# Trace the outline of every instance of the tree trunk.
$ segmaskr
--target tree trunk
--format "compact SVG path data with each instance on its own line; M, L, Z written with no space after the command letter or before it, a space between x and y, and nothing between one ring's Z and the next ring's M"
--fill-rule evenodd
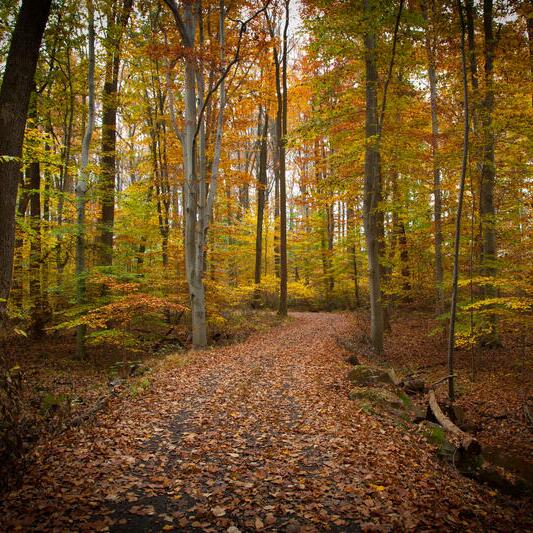
M279 142L280 164L280 296L278 312L280 316L286 316L288 311L287 306L287 291L288 275L287 252L287 204L286 181L286 148L288 128L287 127L287 117L288 93L287 80L288 42L289 8L290 0L285 0L285 21L282 44L283 45L281 66L282 74L282 95L278 94L278 106L281 102L281 136L278 140Z
M112 264L113 254L113 232L115 208L116 166L117 117L118 101L118 83L120 64L120 51L122 36L128 21L132 6L133 0L124 0L118 15L114 4L107 16L106 54L105 77L102 98L101 169L101 179L100 188L102 205L100 220L100 250L99 265L108 266Z
M71 179L69 173L70 156L73 130L75 99L71 69L70 47L66 46L66 73L68 85L68 108L65 113L64 122L64 129L62 155L61 153L62 164L59 182L59 194L56 220L59 227L63 224L64 196L64 192L71 192ZM58 286L62 286L63 276L63 270L68 260L68 254L62 257L63 239L60 231L56 240L55 248L57 279Z
M533 1L529 0L529 12L526 17L527 31L527 39L529 47L529 77L532 82L533 80ZM533 107L533 92L531 95L531 104Z
M192 51L196 33L197 17L193 12L193 5L185 5L185 23L190 43L190 49L185 62L185 83L184 92L185 118L183 152L184 158L185 184L185 262L191 308L192 334L193 347L201 347L207 344L206 322L202 273L197 262L197 236L199 192L199 188L196 165L196 149L195 134L197 123L196 92L196 61Z
M465 0L466 27L468 54L468 67L472 89L470 99L471 105L472 127L470 138L470 160L474 162L476 168L476 172L472 173L470 178L472 197L472 216L475 217L476 213L474 209L476 202L476 197L480 195L482 164L483 157L480 121L480 115L481 107L476 48L475 39L475 10L473 0ZM472 245L472 252L475 250L480 263L481 261L482 250L481 237L483 233L480 218L479 222L478 233L474 236L472 231ZM472 226L475 226L476 221L472 219Z
M349 243L348 247L349 257L350 255L353 271L354 291L355 303L355 307L360 307L360 299L358 277L357 254L356 229L354 207L347 207L347 226Z
M0 180L2 184L0 199L0 279L0 323L6 318L7 301L11 289L15 235L15 216L17 193L20 176L20 161L16 159L21 157L27 114L42 38L50 10L51 0L23 0L12 36L0 92L0 158L8 157L0 161Z
M497 294L493 281L497 271L496 226L494 200L494 192L496 172L495 163L495 142L493 124L494 100L494 77L493 68L495 48L495 40L493 34L493 0L483 0L483 23L485 39L485 64L484 68L485 82L485 95L481 111L481 117L483 132L483 158L481 172L480 195L480 213L482 233L482 272L489 280L484 286L484 298L494 298ZM490 346L496 346L500 344L496 327L496 318L493 314L489 319L490 331L484 336L483 343Z
M279 142L281 127L281 108L279 103L277 107L276 119L273 125L273 134L272 136L274 140L273 152L274 166L274 230L273 241L274 247L273 252L275 277L280 278L280 254L279 241L280 201L279 191L280 179L280 161ZM276 67L276 87L279 87L279 60ZM275 58L277 58L277 51L275 51Z
M29 264L30 276L30 282L29 286L32 318L31 328L32 336L39 338L44 334L44 329L47 319L47 306L42 294L41 279L42 252L41 229L41 206L40 197L41 173L39 161L32 161L28 168L28 173L29 183L31 191L30 195L30 217L32 233L32 237L30 243L30 260Z
M366 144L365 153L364 210L364 220L368 259L369 277L369 292L371 316L371 338L373 351L379 358L383 353L384 317L381 296L381 277L380 254L380 204L382 195L381 190L380 162L378 136L379 132L378 122L377 93L376 41L374 30L367 28L364 39L365 48L366 98L365 129ZM365 13L370 21L371 10L369 4L370 0L364 0Z
M435 59L435 39L432 39L432 34L430 30L430 24L436 19L432 16L431 23L428 14L427 4L423 1L422 6L423 15L427 24L425 42L428 65L428 74L430 89L431 123L432 127L432 135L431 139L433 170L434 221L435 278L436 294L436 311L437 315L441 315L444 311L443 263L442 256L442 202L441 179L441 171L439 163L439 129L437 103L437 81Z
M321 213L320 245L321 249L322 269L322 274L324 286L326 308L329 307L331 294L330 293L329 274L328 251L327 240L328 242L328 216L329 206L326 206Z
M80 174L76 188L77 204L77 224L76 257L77 297L77 302L80 307L86 302L86 273L85 250L85 210L87 186L87 168L89 160L89 150L95 122L95 39L94 16L94 8L92 0L87 0L88 18L88 109L87 124L82 143ZM86 327L84 323L77 327L77 344L76 355L78 359L83 359L85 355L85 339Z
M464 191L468 160L469 134L469 98L467 76L465 41L465 25L461 0L456 0L456 3L460 21L463 94L464 122L462 164L458 197L458 203L455 226L455 237L453 263L452 286L450 318L450 322L448 344L448 375L449 373L448 389L449 399L453 402L455 398L454 373L454 358L453 356L455 344L455 327L457 300L459 269L459 260L461 229L461 221Z
M265 204L265 190L267 186L267 168L268 146L268 127L269 119L267 110L265 110L260 140L259 141L259 158L257 168L257 211L256 234L255 257L255 266L254 281L256 286L260 286L261 280L262 243L263 241L263 224ZM260 294L257 287L254 296L254 305L258 306L260 302ZM261 122L262 112L262 107L260 107L259 122Z
M23 305L24 287L23 262L24 232L16 232L15 237L14 250L12 282L10 293L10 300L12 305L16 308L21 309ZM16 216L24 220L30 199L29 191L29 185L26 183L25 178L21 175L19 196L17 204Z

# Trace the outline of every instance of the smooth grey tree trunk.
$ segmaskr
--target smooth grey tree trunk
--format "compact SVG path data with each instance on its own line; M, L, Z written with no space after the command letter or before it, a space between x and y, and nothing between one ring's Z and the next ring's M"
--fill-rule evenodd
M95 39L94 16L94 6L92 0L87 0L88 20L88 108L87 123L82 142L80 174L76 188L77 208L76 267L77 291L77 302L80 307L86 302L86 272L85 249L85 215L87 184L88 179L87 170L89 159L89 152L95 121ZM79 360L85 357L85 340L86 328L85 324L80 324L77 328L76 356Z
M183 131L179 128L174 107L173 95L170 94L169 103L173 128L182 145L185 178L184 185L185 265L190 297L193 347L199 348L207 345L207 331L204 277L205 250L207 242L207 233L216 194L224 120L223 115L226 103L225 83L224 78L228 71L224 68L225 50L225 6L223 0L219 4L219 36L221 67L224 74L219 80L216 86L219 92L219 109L209 184L209 188L207 181L207 142L204 110L208 99L213 93L214 87L209 89L209 95L205 94L204 72L197 59L194 48L201 14L201 4L199 0L183 5L183 17L175 0L165 0L173 13L183 46L188 49L185 61L184 84L184 120ZM202 30L200 26L200 42Z

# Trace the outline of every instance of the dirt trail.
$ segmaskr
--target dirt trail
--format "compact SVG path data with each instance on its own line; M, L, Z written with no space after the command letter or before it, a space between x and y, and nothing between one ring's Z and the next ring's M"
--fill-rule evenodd
M0 531L15 529L115 531L280 531L439 530L527 530L525 508L469 481L435 459L433 451L413 429L396 421L382 421L358 409L347 397L349 388L345 376L348 368L334 335L347 335L351 329L348 318L342 314L294 313L286 325L253 336L241 344L199 352L187 366L172 365L153 376L153 388L133 399L126 394L112 402L110 408L91 425L70 431L43 448L20 488L6 496L0 506Z

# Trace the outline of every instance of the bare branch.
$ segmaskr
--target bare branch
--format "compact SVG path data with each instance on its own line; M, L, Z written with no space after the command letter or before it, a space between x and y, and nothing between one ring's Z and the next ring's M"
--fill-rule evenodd
M183 132L178 126L175 109L175 104L174 93L172 89L171 82L170 73L172 68L175 64L175 61L171 63L167 61L166 78L167 90L169 107L170 121L173 130L175 134L182 143L183 141Z
M384 117L386 109L387 93L388 89L391 79L394 65L398 35L399 27L403 8L404 0L400 0L400 3L396 20L393 38L391 57L387 76L384 87L384 91L383 95L381 112L378 124L378 131L380 136L383 127Z
M241 27L240 27L237 45L237 49L233 58L222 72L221 76L208 92L201 107L198 117L197 125L194 137L195 139L198 135L204 112L211 98L216 92L229 73L232 67L239 61L243 35L246 31L246 25L262 13L265 12L272 0L267 0L266 4L259 10L254 13L254 14L244 21L237 19L236 22L240 23Z

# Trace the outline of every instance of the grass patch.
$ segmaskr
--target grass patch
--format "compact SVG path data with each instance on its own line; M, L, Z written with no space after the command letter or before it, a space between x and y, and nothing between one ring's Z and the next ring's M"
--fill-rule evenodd
M130 396L134 398L143 394L151 389L152 383L150 377L144 376L132 382L129 386L129 392Z
M404 392L399 390L398 395L402 403L405 408L411 408L413 404L413 403L410 397Z

